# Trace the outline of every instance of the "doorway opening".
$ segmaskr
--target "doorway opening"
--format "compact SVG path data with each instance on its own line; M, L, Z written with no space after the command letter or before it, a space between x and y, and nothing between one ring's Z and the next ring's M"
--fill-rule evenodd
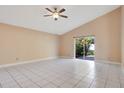
M74 40L76 41L75 44L75 58L79 59L88 60L94 60L95 58L95 37L93 36L86 36L82 37L78 37Z

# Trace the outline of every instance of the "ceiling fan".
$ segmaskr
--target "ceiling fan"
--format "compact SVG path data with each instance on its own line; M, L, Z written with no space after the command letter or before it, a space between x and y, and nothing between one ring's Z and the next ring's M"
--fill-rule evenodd
M46 15L43 16L45 17L52 16L56 22L56 19L57 21L59 17L67 18L69 17L65 15L61 15L61 12L62 14L65 10L66 11L63 7L62 9L58 11L57 8L53 8L55 9L53 11L48 8L44 8L52 14Z

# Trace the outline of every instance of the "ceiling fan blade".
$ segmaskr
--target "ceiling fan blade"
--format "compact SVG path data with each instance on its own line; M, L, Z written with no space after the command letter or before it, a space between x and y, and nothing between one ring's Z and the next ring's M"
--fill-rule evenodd
M58 12L61 13L65 11L64 7L63 9L62 9Z
M64 18L68 18L68 16L62 15L58 15Z
M54 12L48 8L44 8L47 10L52 13Z
M53 16L51 15L44 15L44 17Z

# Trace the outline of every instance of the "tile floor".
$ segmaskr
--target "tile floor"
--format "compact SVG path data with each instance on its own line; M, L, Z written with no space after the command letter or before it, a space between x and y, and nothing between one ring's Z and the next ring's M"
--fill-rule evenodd
M87 61L76 59L53 59L55 60L50 60L32 63L20 65L12 66L10 67L0 68L0 87L3 88L123 88L124 86L124 73L122 70L120 65L116 65L103 63L97 62Z

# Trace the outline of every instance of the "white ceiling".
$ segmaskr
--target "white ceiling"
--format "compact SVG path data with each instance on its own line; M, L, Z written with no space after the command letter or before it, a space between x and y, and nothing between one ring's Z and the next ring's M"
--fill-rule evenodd
M48 14L50 13L43 8L45 8L47 7L51 9L55 6L48 6L44 5L38 6L34 5L36 6L0 6L0 21L1 23L5 23L10 24L27 28L30 28L35 30L42 31L46 32L60 35L67 32L73 30L71 29L77 28L77 27L86 23L94 19L111 11L119 7L120 6L107 5L101 6L95 5L97 6L88 6L80 5L82 6L76 5L58 6L57 6L59 9L64 8L66 9L66 11L62 13L66 15L70 18L67 19L63 18L59 18L58 21L54 21L53 18L49 17L43 17L44 14Z

